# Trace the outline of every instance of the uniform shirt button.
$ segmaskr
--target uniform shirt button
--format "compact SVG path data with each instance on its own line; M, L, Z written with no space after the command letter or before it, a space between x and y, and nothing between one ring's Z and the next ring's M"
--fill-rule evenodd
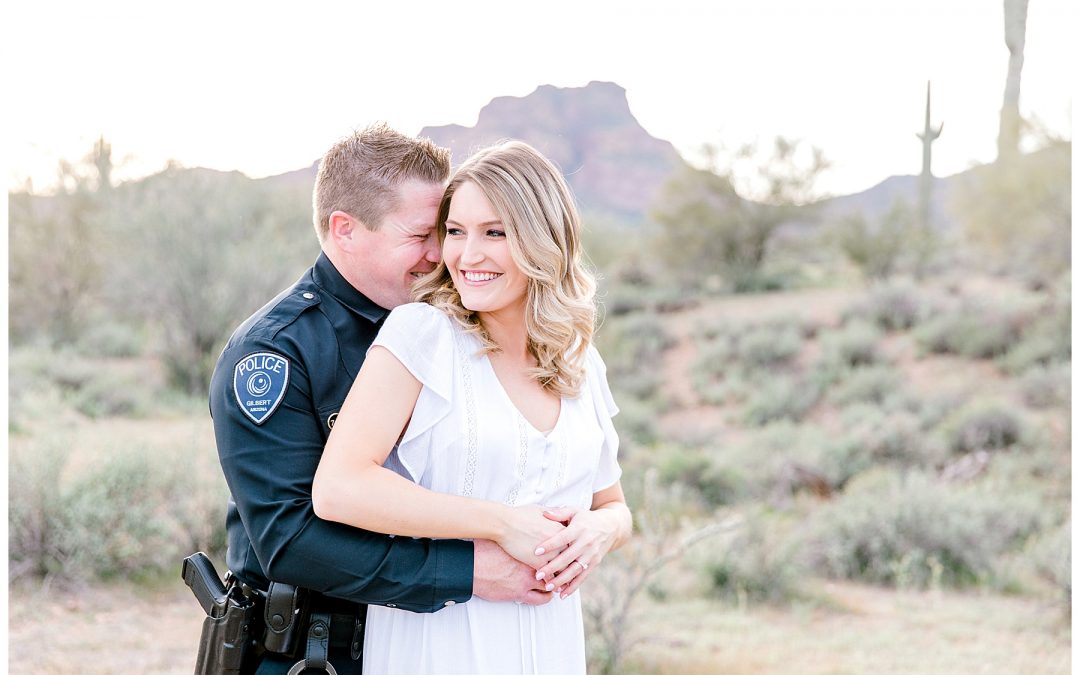
M303 293L302 297L309 300L314 298L314 294L313 294L309 292L304 292L306 293Z
M448 607L456 605L456 602L453 600L449 600L444 603L444 606Z
M549 463L546 461L544 461L541 466L542 469L546 469L549 467Z
M391 608L396 608L397 606L396 604L392 603L388 603L386 606L386 607Z
M542 487L538 485L535 489L536 494L537 493L541 493L543 489Z

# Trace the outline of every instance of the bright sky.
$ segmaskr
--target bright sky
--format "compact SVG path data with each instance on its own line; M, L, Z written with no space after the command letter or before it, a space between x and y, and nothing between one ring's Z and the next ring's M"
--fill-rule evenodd
M60 1L8 2L0 12L0 55L8 84L4 118L3 170L9 188L31 178L37 191L53 183L59 159L80 159L102 133L112 144L122 178L156 172L168 161L264 176L309 166L338 137L380 119L407 133L417 133L424 125L474 124L479 110L495 96L525 96L540 85L581 86L592 80L615 81L627 90L631 111L649 133L672 142L690 160L704 141L731 145L781 134L806 140L824 149L836 165L821 186L837 195L862 190L893 174L918 173L926 80L933 80L933 123L946 122L943 135L933 146L935 174L944 175L993 159L1008 53L1003 41L1002 0L721 0L488 2L208 2ZM1071 0L1030 0L1021 108L1061 135L1071 137L1072 51L1068 36L1077 34Z

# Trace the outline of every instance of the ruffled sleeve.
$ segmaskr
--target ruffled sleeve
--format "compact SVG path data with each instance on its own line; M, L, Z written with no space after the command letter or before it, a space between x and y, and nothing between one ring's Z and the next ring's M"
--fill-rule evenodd
M428 464L430 457L429 431L451 411L451 400L455 362L454 335L450 317L427 303L410 303L395 308L389 315L372 344L383 347L390 351L423 386L407 428L397 447L388 459L387 466L399 471L400 466L414 482L419 482Z
M619 438L611 419L620 411L610 391L606 376L606 365L595 347L590 345L586 356L587 384L590 389L593 403L603 436L603 441L598 468L593 484L594 493L611 486L620 478L622 472L617 460Z

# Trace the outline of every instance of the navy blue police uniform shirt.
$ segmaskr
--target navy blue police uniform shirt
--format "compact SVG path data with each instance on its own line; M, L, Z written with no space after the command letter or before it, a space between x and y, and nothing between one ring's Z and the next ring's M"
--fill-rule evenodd
M236 329L219 358L211 383L210 404L221 465L231 492L227 515L228 566L242 581L264 590L268 579L305 587L330 596L360 603L387 605L418 612L430 612L472 597L473 544L466 541L390 537L323 520L315 516L311 501L312 481L331 427L387 311L379 307L351 286L323 254L309 271Z

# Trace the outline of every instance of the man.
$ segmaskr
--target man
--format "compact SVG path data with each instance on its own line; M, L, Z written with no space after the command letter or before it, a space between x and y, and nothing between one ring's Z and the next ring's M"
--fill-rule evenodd
M438 541L388 537L317 519L311 505L311 485L327 435L388 309L409 301L412 282L433 269L440 256L435 228L437 210L449 173L449 152L424 139L410 139L380 124L348 137L329 150L320 165L313 195L314 221L322 252L312 269L238 327L219 358L211 384L210 403L221 464L232 495L227 516L229 569L239 582L263 592L271 580L312 590L309 614L330 617L328 659L338 673L359 673L363 604L377 604L428 613L477 595L490 600L543 604L551 597L534 578L534 573L490 542ZM297 660L268 652L258 656L258 673L285 673ZM318 650L313 621L313 629L299 638Z

